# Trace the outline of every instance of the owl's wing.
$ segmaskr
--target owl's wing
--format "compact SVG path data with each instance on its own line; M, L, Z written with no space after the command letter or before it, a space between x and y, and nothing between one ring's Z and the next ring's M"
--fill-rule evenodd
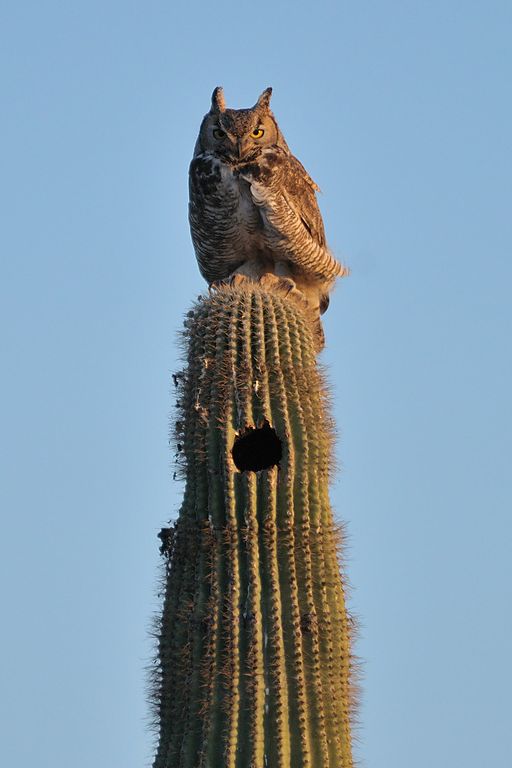
M300 162L293 156L278 148L274 147L261 155L257 163L248 163L240 172L243 178L249 182L254 203L258 206L264 223L264 232L268 246L274 255L292 263L300 271L318 280L331 281L344 272L344 268L333 256L327 247L324 228L316 197L317 187Z
M324 226L317 200L316 192L320 190L298 159L291 155L283 166L283 195L290 207L294 209L312 238L325 248L326 240Z

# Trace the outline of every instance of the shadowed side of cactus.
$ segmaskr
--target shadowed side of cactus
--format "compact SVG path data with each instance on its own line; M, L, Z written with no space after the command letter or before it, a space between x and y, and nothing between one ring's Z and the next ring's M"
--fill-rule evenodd
M158 630L158 656L154 690L159 742L153 768L350 768L353 703L350 642L351 621L347 613L337 557L339 533L334 524L328 496L329 474L332 466L330 423L325 410L323 385L316 364L313 335L302 312L279 293L249 284L220 290L200 301L187 319L187 364L180 387L178 439L184 462L186 484L182 507L174 528L163 533L162 549L167 557L165 598Z

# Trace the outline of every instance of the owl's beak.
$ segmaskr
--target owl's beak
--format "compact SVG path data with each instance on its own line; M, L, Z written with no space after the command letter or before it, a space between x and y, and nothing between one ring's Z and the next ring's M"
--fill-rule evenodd
M244 138L239 138L237 141L236 147L237 151L237 156L240 160L241 159L247 154L250 144L242 139Z

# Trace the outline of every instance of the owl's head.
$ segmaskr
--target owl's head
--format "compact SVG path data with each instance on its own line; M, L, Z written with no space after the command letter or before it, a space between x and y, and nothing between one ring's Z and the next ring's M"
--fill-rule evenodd
M253 107L246 109L226 109L222 87L218 87L213 91L210 111L206 114L202 122L194 154L196 155L207 152L220 156L228 162L235 164L254 160L265 147L277 146L289 151L270 108L272 88L268 88L261 94Z

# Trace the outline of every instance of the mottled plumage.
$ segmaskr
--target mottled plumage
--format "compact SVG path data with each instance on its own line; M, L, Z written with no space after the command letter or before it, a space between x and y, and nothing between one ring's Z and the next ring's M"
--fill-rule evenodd
M210 111L203 119L190 168L190 195L189 216L192 238L201 273L210 284L241 274L256 280L269 273L286 279L304 295L310 308L318 314L327 308L328 296L336 277L344 274L346 270L331 254L326 244L323 222L316 199L317 186L297 159L291 153L270 109L271 88L265 90L253 108L237 110L226 109L221 88L215 88Z

